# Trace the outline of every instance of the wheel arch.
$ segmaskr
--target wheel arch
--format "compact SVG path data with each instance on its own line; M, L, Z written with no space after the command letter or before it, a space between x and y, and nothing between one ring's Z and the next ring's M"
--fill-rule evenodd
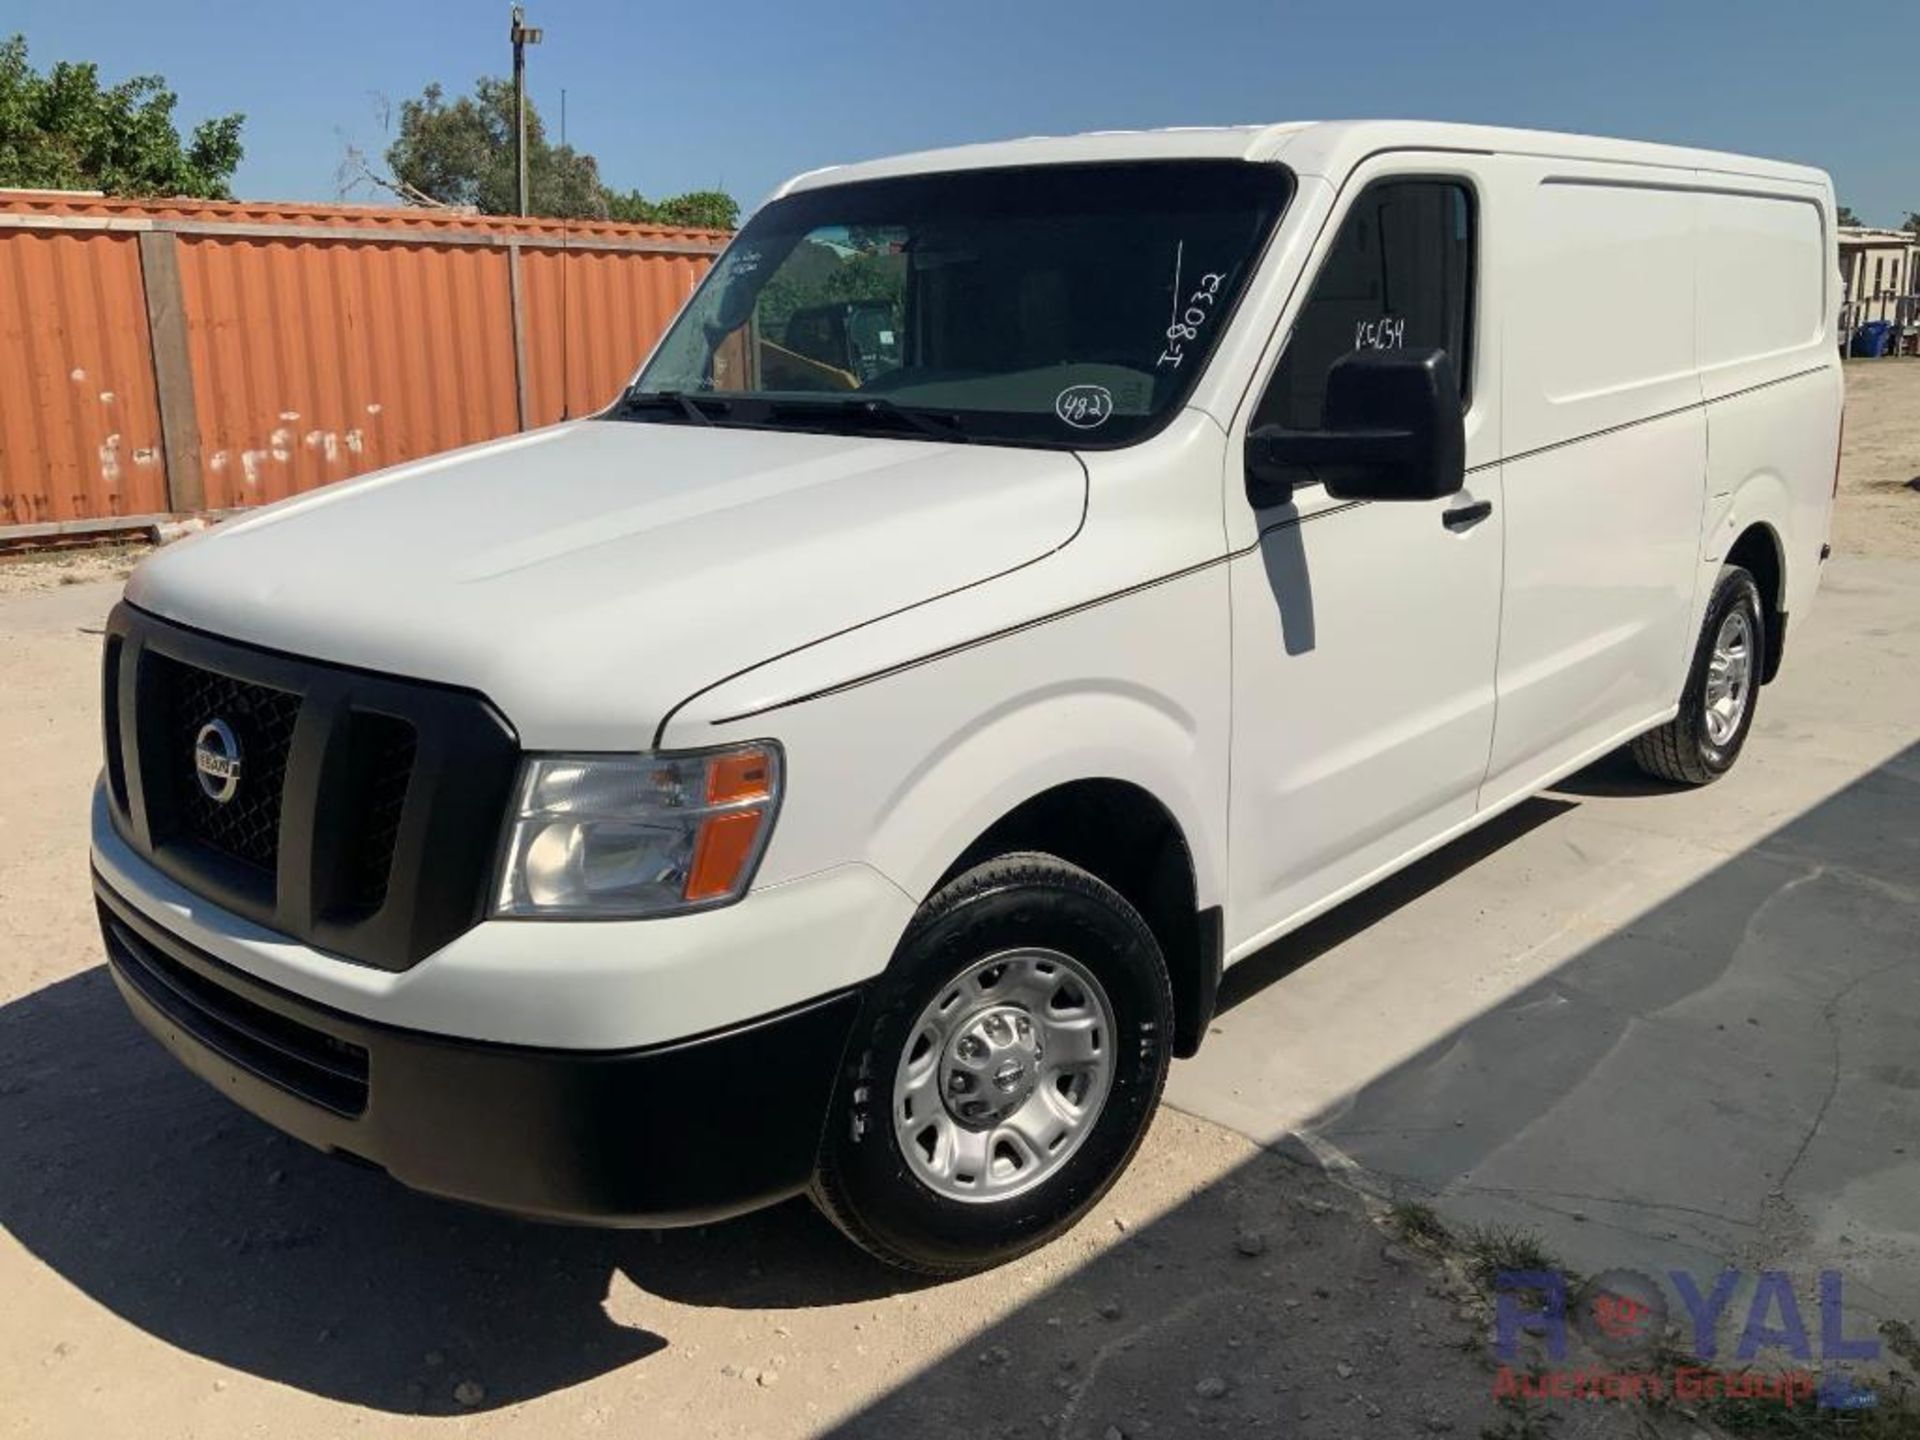
M1727 550L1724 563L1742 567L1752 574L1761 594L1765 622L1764 649L1760 678L1762 684L1770 683L1778 673L1783 658L1785 638L1787 581L1785 552L1777 529L1765 520L1747 523Z
M934 888L994 856L1017 851L1042 851L1080 867L1116 890L1139 912L1160 945L1173 989L1176 1017L1173 1053L1181 1058L1195 1054L1212 1018L1224 956L1220 907L1201 907L1193 848L1173 811L1143 785L1110 776L1064 781L1032 795L993 821L954 858Z

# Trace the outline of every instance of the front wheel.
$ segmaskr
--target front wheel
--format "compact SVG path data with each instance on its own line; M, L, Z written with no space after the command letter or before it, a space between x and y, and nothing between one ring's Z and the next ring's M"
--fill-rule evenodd
M998 1264L1043 1243L1076 1223L1125 1169L1145 1133L1165 1080L1173 1018L1168 972L1154 937L1131 904L1096 877L1053 856L1023 852L969 869L926 902L868 1000L837 1087L814 1186L816 1203L854 1240L886 1262L923 1273L953 1275Z
M1765 649L1766 615L1754 576L1739 566L1726 566L1721 572L1710 600L1678 713L1673 720L1633 741L1632 754L1639 767L1655 778L1695 786L1709 783L1733 768L1753 723Z

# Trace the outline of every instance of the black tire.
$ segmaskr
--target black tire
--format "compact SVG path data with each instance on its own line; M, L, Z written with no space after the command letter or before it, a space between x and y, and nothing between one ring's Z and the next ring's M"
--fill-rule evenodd
M1711 783L1732 768L1743 748L1757 709L1762 659L1766 652L1766 613L1754 576L1742 567L1723 567L1709 603L1676 718L1632 741L1631 753L1638 766L1653 778L1694 787ZM1708 732L1706 695L1709 667L1717 638L1730 613L1744 609L1751 627L1752 666L1744 710L1736 729L1724 744L1715 744Z
M1018 852L970 868L931 897L916 915L885 974L876 982L851 1039L828 1118L813 1188L815 1203L852 1240L889 1265L928 1275L953 1276L994 1266L1045 1243L1076 1223L1123 1172L1143 1138L1166 1079L1173 1031L1173 1002L1165 962L1150 929L1124 897L1089 873L1048 854ZM971 1202L940 1195L914 1173L902 1153L892 1114L894 1080L901 1055L925 1006L969 967L1000 951L1024 947L1056 949L1089 969L1105 990L1115 1022L1113 1077L1103 1106L1077 1149L1033 1189L991 1202Z

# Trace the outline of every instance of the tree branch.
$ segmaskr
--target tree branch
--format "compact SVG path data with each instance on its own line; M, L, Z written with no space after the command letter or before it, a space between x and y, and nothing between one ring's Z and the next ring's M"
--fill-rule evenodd
M454 210L465 208L451 205L400 179L383 175L372 168L364 152L357 146L348 143L341 163L336 171L336 185L343 197L355 184L365 183L390 193L407 205L420 208Z

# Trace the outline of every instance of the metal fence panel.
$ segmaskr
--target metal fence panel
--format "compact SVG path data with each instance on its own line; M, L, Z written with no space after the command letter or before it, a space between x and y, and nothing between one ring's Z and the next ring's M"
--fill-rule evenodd
M87 519L146 514L167 509L161 433L136 235L53 232L0 233L0 525L45 525Z
M709 257L690 255L655 257L642 266L622 253L582 248L526 245L520 250L527 320L528 424L541 425L602 408L617 394L705 272Z
M267 502L400 461L509 433L517 427L507 253L495 248L197 236L181 237L181 274L199 425L205 504L214 510Z
M595 410L612 398L709 265L725 235L652 226L506 219L415 210L333 206L271 206L0 192L0 540L120 518L254 506L391 464Z

